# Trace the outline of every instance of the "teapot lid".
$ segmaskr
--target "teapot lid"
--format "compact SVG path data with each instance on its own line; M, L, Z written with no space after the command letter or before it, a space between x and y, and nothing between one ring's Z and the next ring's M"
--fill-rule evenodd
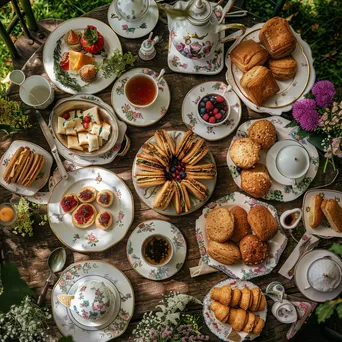
M202 24L208 20L212 14L212 8L210 4L207 0L194 0L190 6L189 9L189 18L188 18L193 24L198 25Z

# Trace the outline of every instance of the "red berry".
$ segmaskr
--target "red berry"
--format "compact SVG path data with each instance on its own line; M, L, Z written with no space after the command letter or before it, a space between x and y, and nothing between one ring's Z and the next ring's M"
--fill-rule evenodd
M64 119L67 120L70 118L70 114L68 113L64 113L63 116Z
M181 162L181 167L184 168L185 167L185 163Z
M216 114L220 111L219 110L218 108L214 108L213 113Z
M180 172L180 170L176 170L175 173L177 176Z
M179 181L181 180L181 176L179 174L177 177L178 182Z
M220 96L222 95L217 95L216 97L216 101L219 103L221 103L225 101L224 97Z
M204 119L202 120L208 121L209 119L209 115L208 114L204 114L202 118Z
M209 123L216 123L216 118L213 116L209 118Z
M228 105L224 106L224 110L227 111L228 110L228 106L226 106Z
M207 101L206 104L205 108L208 110L212 110L214 107L214 106L211 101Z
M86 129L90 128L89 127L89 123L85 122L83 122L83 127Z
M83 122L88 123L92 122L91 121L91 118L89 116L85 116L83 119Z
M223 116L222 115L221 113L217 113L215 116L215 117L217 120L221 120Z

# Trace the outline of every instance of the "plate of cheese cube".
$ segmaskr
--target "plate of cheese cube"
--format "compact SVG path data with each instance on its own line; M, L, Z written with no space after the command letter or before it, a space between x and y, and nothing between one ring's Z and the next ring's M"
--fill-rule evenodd
M94 105L94 103L83 100L69 100L58 105L53 109L52 118L52 129L55 136L59 142L76 154L86 156L95 156L102 155L109 151L116 143L118 136L118 127L116 119L110 112L100 105Z

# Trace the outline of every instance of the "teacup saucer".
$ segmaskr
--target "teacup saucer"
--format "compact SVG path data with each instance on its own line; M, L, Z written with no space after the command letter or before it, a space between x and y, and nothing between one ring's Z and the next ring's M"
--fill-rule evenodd
M306 148L305 147L305 146L294 140L285 139L277 142L271 147L267 153L266 158L266 166L272 178L279 183L285 185L292 185L293 183L291 179L284 176L280 173L276 165L276 161L277 155L281 149L287 146L298 146ZM300 184L305 177L305 175L298 179L297 180L297 184Z
M148 34L153 30L156 25L158 21L159 15L159 11L156 2L153 0L151 0L147 12L141 19L130 22L123 19L117 14L115 6L113 0L109 7L107 16L109 24L114 31L119 35L125 38L134 39L142 37Z
M225 93L227 86L225 83L217 81L212 81L210 82L205 82L198 85L191 89L184 98L182 106L182 119L184 123L198 135L207 140L214 141L224 138L231 134L237 127L241 119L242 108L240 100L233 90L229 90ZM221 125L217 126L209 126L204 124L198 119L197 106L200 99L204 96L211 93L223 94L231 108L229 116L227 121Z
M300 291L304 296L310 300L317 302L323 302L328 300L332 300L340 294L342 290L342 282L337 288L332 291L326 292L321 292L314 289L313 288L305 289L307 283L306 279L308 267L314 260L329 256L335 261L342 267L342 260L335 254L327 250L321 249L315 249L305 254L299 261L296 267L294 279L297 286Z
M127 254L129 262L135 271L144 277L149 279L158 281L167 279L171 277L179 271L183 265L186 257L187 248L185 239L179 229L169 222L161 220L149 220L141 223L137 226L128 239L127 248ZM172 259L165 265L161 267L155 267L151 266L144 261L141 250L143 241L149 236L156 234L166 235L173 244L174 253Z
M106 313L99 319L95 321L93 320L88 320L82 317L72 310L68 308L68 313L73 321L76 321L75 324L79 323L81 325L87 329L95 328L93 329L100 329L106 326L116 319L117 316L120 309L121 301L119 292L115 285L105 278L101 276L91 275L81 278L73 284L69 291L68 295L73 295L79 287L86 281L93 280L97 281L102 282L108 287L112 295L112 304Z
M168 110L170 103L170 92L169 87L165 79L162 77L159 83L159 93L157 99L151 106L144 108L136 108L128 103L127 99L124 93L124 85L131 76L141 73L155 77L159 74L148 68L135 68L123 74L114 84L111 95L111 101L114 109L119 118L128 124L135 126L142 127L149 126L161 120Z

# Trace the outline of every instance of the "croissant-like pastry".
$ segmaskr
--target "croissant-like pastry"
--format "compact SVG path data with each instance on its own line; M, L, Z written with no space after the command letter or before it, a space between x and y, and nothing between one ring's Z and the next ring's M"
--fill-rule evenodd
M226 323L230 314L230 310L231 310L229 306L226 306L217 301L215 301L210 305L210 309L213 311L216 318L217 319L223 323Z
M253 312L257 311L260 305L261 300L262 296L260 289L256 287L256 288L251 289L252 297L252 304L249 309L249 310Z
M262 295L259 307L258 308L256 311L263 311L265 308L267 304L265 296L262 294Z
M243 327L243 331L249 334L250 333L253 331L256 321L256 318L257 316L251 312L248 312L247 315L247 322L244 328Z
M265 321L261 318L257 316L256 317L256 321L255 325L253 329L253 333L257 334L255 335L260 335L260 334L262 331L264 327L265 323Z
M242 331L246 324L248 319L248 316L246 311L240 308L237 309L231 308L230 317L229 315L228 323L231 325L233 330L238 331Z
M218 287L215 288L211 291L210 295L211 299L218 301L222 304L230 307L232 295L232 290L230 286L228 285L224 285L226 286Z
M248 310L252 304L253 298L251 290L247 288L243 288L241 291L242 295L241 294L241 299L239 305L239 307L245 310Z
M233 290L231 302L230 306L235 307L239 305L241 298L241 294L242 294L240 289L237 288L233 289Z

